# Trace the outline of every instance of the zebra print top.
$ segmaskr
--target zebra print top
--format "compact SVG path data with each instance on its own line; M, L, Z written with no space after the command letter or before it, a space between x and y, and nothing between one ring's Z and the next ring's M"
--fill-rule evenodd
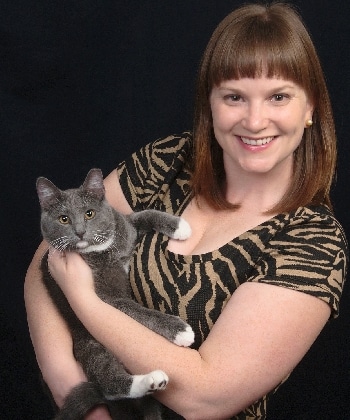
M130 279L136 300L143 305L180 316L192 326L196 336L194 347L198 348L205 339L229 298L238 286L244 282L257 282L273 284L313 295L327 302L332 310L332 317L336 317L339 309L339 302L346 273L347 255L346 239L341 226L326 207L300 207L293 212L280 214L246 232L215 251L199 255L186 256L175 254L167 250L167 237L161 234L151 233L140 238L131 263ZM180 215L191 199L189 184L190 174L185 164L191 149L191 133L184 133L179 136L170 136L147 145L117 167L122 188L129 203L135 211L152 208ZM238 415L233 419L266 419L266 396ZM181 418L172 412L166 418Z

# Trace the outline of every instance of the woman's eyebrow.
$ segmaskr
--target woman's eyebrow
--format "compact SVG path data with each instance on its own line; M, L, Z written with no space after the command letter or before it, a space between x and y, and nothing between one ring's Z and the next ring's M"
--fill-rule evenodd
M295 86L288 84L282 84L284 85L279 85L268 90L267 93L267 94L271 94L288 89L290 89L295 90ZM233 86L229 86L221 85L217 87L218 90L223 91L228 91L240 94L245 93L245 90L241 88L237 88Z

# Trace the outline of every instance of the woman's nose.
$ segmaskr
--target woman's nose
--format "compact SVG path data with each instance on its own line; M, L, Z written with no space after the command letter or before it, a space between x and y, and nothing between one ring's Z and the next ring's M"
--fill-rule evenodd
M265 109L264 104L258 103L250 103L247 107L244 117L242 121L242 126L247 130L251 132L259 132L263 130L268 124L267 110Z

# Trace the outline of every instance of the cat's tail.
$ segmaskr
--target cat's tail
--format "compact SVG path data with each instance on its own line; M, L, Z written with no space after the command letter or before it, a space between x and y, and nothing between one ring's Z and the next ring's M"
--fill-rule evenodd
M106 401L102 392L102 391L97 384L90 382L83 382L72 389L72 390L66 398L64 404L60 410L55 416L54 420L78 420L83 419L89 410L95 406L101 404L106 403Z

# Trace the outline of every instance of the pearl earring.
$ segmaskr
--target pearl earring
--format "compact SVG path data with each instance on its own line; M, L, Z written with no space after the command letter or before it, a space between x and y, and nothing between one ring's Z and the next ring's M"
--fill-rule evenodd
M305 127L309 128L310 127L314 124L313 123L312 119L308 119L305 124Z

